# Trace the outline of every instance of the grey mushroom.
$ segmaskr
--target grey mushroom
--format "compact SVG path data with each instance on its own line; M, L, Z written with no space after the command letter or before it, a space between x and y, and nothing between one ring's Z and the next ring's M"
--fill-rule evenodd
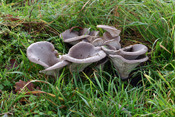
M90 36L89 33L91 32L86 28L76 27L72 27L72 28L67 30L60 34L60 36L63 40L63 42L72 44L73 45L74 45L83 40L84 40ZM72 29L76 29L74 28L78 28L81 30L79 31L75 31Z
M101 28L105 30L110 33L112 37L114 37L119 36L119 35L121 31L112 26L104 25L97 25L97 28Z
M90 31L89 35L91 35L87 38L88 42L92 43L91 42L93 41L97 38L99 38L99 31Z
M40 65L44 67L46 69L39 71L48 75L55 75L59 74L60 69L64 68L63 67L68 65L71 72L79 72L83 71L86 67L95 62L96 62L96 66L94 68L96 69L103 68L105 63L109 60L113 61L114 66L117 70L122 79L127 79L132 70L139 65L139 64L148 60L148 58L145 54L148 50L148 49L145 45L139 44L131 45L124 48L121 48L120 40L120 36L119 35L121 31L112 26L102 25L97 25L97 28L101 28L107 31L103 34L103 37L99 37L99 31L91 31L87 28L76 27L72 27L72 28L67 30L60 34L60 36L63 40L64 42L69 43L73 45L69 50L68 54L57 57L58 56L58 52L57 52L52 44L48 42L44 41L38 42L30 45L27 49L27 56L31 62L33 62ZM76 28L80 28L79 29L78 31L73 30Z
M104 46L110 46L108 47L112 48L116 50L121 48L121 44L119 43L120 41L120 36L119 35L121 31L116 29L115 27L104 25L97 25L98 28L101 28L107 31L107 32L104 33L102 38L103 40L103 45L100 45L102 46L106 45Z
M116 68L120 75L120 76L123 80L128 78L129 75L132 70L135 70L133 69L139 65L139 64L148 60L148 57L146 56L142 56L142 55L137 58L138 59L131 60L127 60L129 59L122 57L124 56L118 55L109 55L109 56L111 59L113 63L115 68Z
M107 49L104 47L102 47L105 52L109 54L109 56L113 63L115 67L119 73L122 79L124 79L128 78L129 75L132 70L141 63L147 61L148 59L149 58L145 56L145 54L148 50L149 49L145 46L141 44L134 44L136 45L131 45L124 48L122 48L118 50L113 50L113 51L109 49Z
M68 54L62 56L62 60L63 59L72 63L69 67L71 72L79 71L78 72L85 70L84 69L84 68L93 63L99 61L104 58L106 57L106 55L103 50L102 51L100 47L96 47L91 44L87 42L79 42L79 43L70 48L69 52L68 53Z
M101 46L105 43L104 42L102 38L97 38L89 43L93 44L95 46Z
M58 54L58 53L55 49L53 45L49 42L44 41L38 42L37 42L30 45L27 49L27 55L28 59L32 62L40 65L44 67L46 69L42 71L39 71L48 75L53 75L53 76L57 74L59 74L59 70L63 67L69 64L69 62L62 60L59 58L57 58Z

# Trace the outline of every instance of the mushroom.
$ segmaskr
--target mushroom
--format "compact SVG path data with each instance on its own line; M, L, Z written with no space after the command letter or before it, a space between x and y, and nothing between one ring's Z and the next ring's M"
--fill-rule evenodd
M40 65L44 67L46 69L42 71L39 71L48 75L54 75L59 74L59 70L63 67L69 64L70 63L64 60L59 59L61 58L57 58L58 54L58 53L55 49L53 45L51 43L44 41L40 41L42 42L37 42L30 45L27 49L27 55L28 59L32 62Z
M98 37L99 39L99 31L90 31L89 35L91 35L87 38L87 42L92 43L93 45L93 41L97 39Z
M120 75L121 79L125 80L126 79L127 79L131 71L137 66L141 63L146 61L149 59L147 58L149 57L145 56L142 55L137 58L133 60L130 60L120 55L114 55L110 54L109 56L113 63L115 68L116 68Z
M104 43L100 46L104 46L105 45L110 47L111 48L115 49L116 50L121 48L121 44L119 43L120 41L120 36L119 35L121 31L116 29L115 27L104 25L97 25L97 28L101 28L107 31L107 32L104 33L102 38L103 42Z
M70 49L68 53L68 54L62 56L62 60L63 59L72 63L73 64L70 64L69 68L71 72L79 71L78 72L85 70L84 69L84 68L93 63L99 61L107 56L106 55L101 49L101 47L95 47L91 44L87 42L80 42L78 43L72 47Z
M104 25L97 25L97 28L101 28L105 30L110 33L112 37L116 37L119 36L119 35L121 31L112 26Z
M102 47L104 50L105 51L109 54L109 56L113 63L115 67L119 73L122 79L124 79L128 78L129 75L132 70L142 62L144 62L148 60L148 57L144 55L148 50L149 49L145 46L141 44L134 44L136 45L131 45L121 49L114 51L110 51L105 48Z
M87 28L76 27L72 27L72 28L67 30L60 34L60 38L61 36L63 40L63 42L69 43L73 45L70 49L68 53L68 54L57 57L58 56L58 52L57 52L52 44L48 42L44 41L38 42L31 45L27 48L27 56L31 62L33 62L37 64L39 64L45 68L45 69L39 72L44 73L48 75L54 75L59 74L60 69L67 65L69 65L69 70L72 72L80 72L84 70L87 66L95 62L96 62L96 64L95 68L103 68L104 64L110 59L113 62L114 66L117 70L122 79L127 79L132 70L139 65L139 64L148 60L148 58L145 54L148 50L149 49L145 46L141 44L137 44L128 46L124 48L121 48L120 40L120 36L119 35L121 31L112 26L102 25L97 25L97 28L101 28L107 31L103 34L103 37L99 37L99 31L91 31ZM80 29L78 31L74 30L76 28ZM108 56L105 55L107 54Z
M93 44L95 46L102 46L104 43L102 38L97 38L90 43Z
M67 30L60 34L60 36L63 40L63 42L69 43L73 45L74 45L79 42L89 37L90 35L89 36L90 31L86 28L76 27L72 27L72 28ZM80 31L76 31L72 30L75 29L76 28L80 29Z

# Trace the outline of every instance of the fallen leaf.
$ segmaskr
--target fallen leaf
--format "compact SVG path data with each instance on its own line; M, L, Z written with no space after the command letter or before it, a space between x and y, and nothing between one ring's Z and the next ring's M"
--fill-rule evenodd
M20 82L16 82L14 88L15 86L15 92L17 92L21 91L21 89L29 82L27 82L20 80L18 81ZM27 90L32 91L35 89L34 86L34 84L32 83L30 83L26 86Z
M12 17L14 15L8 14L7 13L6 17Z
M8 14L4 16L1 16L5 19L3 20L16 21L21 20L19 18L15 17L12 16L14 15Z

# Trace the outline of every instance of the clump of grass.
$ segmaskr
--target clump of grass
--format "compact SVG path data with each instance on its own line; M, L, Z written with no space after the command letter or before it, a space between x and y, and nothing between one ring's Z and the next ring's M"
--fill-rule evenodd
M174 58L175 50L175 35L174 31L175 17L175 1L170 1L172 2L141 0L122 0L118 1L112 0L93 0L95 1L75 0L67 1L63 0L59 1L51 0L38 1L30 4L24 2L20 0L16 1L13 0L9 2L3 1L0 2L1 7L0 20L0 107L0 116L5 114L16 116L36 116L34 115L43 116L78 116L131 116L173 116L175 112L174 100L175 94L174 88L175 86L174 78L175 74ZM149 62L137 68L137 72L131 73L131 78L127 81L121 81L116 72L109 62L105 66L105 70L94 71L91 73L70 74L67 68L63 69L60 76L55 78L37 73L43 68L38 65L31 63L27 58L25 53L28 46L34 42L46 40L52 42L60 54L66 53L68 51L68 47L63 43L58 34L67 29L73 26L89 27L96 31L96 24L101 24L112 25L118 28L122 29L121 41L125 46L129 43L142 43L148 46L149 50L148 54L149 58ZM36 85L40 87L42 91L46 92L45 94L35 95L25 95L25 92L14 94L14 84L20 80L28 81L31 80ZM15 59L19 66L10 69L10 70L5 69L6 65L9 64L11 59ZM132 86L130 83L133 79L138 77L142 80L138 82L143 85ZM13 18L20 19L16 21L11 21ZM101 35L103 32L101 29Z

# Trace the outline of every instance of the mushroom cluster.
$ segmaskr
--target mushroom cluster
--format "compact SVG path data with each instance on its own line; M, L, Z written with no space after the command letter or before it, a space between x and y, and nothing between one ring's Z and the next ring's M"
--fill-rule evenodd
M99 36L99 31L90 31L90 29L86 28L76 27L72 27L72 28L67 30L60 34L60 38L62 38L64 42L73 45L69 50L68 54L58 56L58 52L55 49L52 43L44 41L34 43L30 45L27 49L27 55L28 59L32 62L40 65L44 67L46 69L39 71L42 73L55 76L55 75L59 75L59 72L63 67L68 66L70 71L73 72L79 72L83 71L86 67L93 63L100 62L102 67L106 62L108 60L110 60L118 72L121 78L125 79L129 78L129 75L133 69L139 65L139 64L148 60L148 58L145 54L148 50L148 49L145 45L139 44L132 45L122 48L121 47L120 40L120 36L119 36L121 31L112 26L102 25L97 25L97 28L101 28L105 30L107 32L104 32L102 37Z

